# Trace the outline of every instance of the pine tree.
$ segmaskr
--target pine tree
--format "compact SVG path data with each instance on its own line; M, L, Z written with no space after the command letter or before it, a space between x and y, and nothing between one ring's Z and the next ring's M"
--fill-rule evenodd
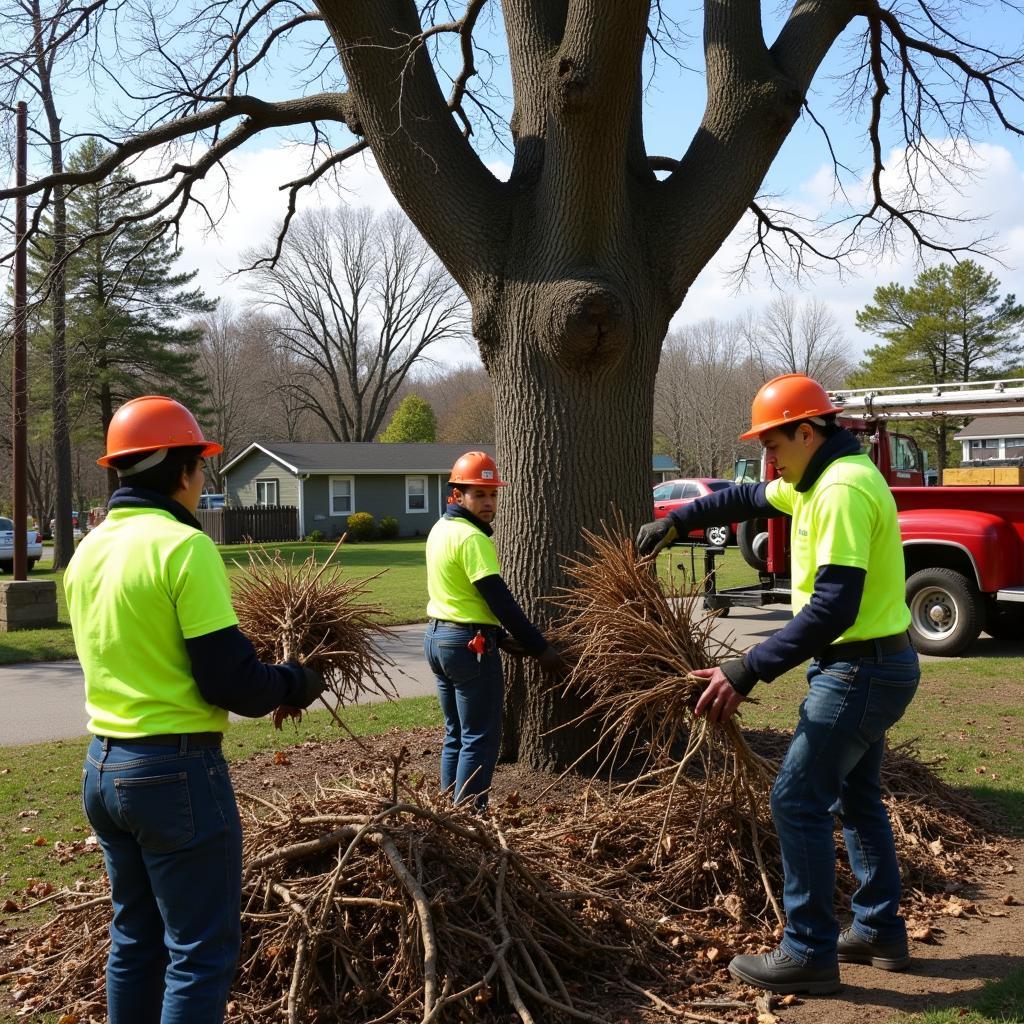
M127 399L148 393L169 394L194 408L202 403L206 388L198 364L201 331L185 324L185 318L214 309L217 301L207 298L199 287L190 287L198 273L174 270L182 252L153 223L135 219L150 200L146 191L127 191L134 179L120 171L100 184L81 186L67 197L69 249L73 250L67 265L68 346L72 390L94 410L90 418L103 437L116 407ZM106 155L97 140L89 139L70 157L68 171L90 169ZM113 238L89 236L118 219L124 226ZM117 487L116 474L108 473L108 486Z
M415 395L408 395L399 405L386 429L380 434L379 441L386 443L418 443L435 441L437 436L436 418L432 406L425 400Z
M868 349L860 368L849 381L852 387L880 387L918 384L922 386L1012 376L1019 373L1024 355L1024 308L1011 293L1000 298L1000 281L969 259L954 266L944 264L921 272L909 289L894 283L875 290L872 304L857 312L857 326L886 340ZM936 418L907 428L931 453L940 472L947 464L950 438L963 424Z

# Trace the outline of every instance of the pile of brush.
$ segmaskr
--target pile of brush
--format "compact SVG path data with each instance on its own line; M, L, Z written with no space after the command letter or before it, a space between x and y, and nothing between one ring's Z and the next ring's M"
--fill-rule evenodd
M253 643L261 660L275 663L294 659L321 673L329 686L323 701L332 712L370 695L394 700L397 696L391 676L396 664L383 650L380 642L395 635L383 622L387 610L366 600L368 584L380 574L363 580L345 576L335 558L345 539L344 535L322 565L313 555L298 565L260 548L250 552L250 561L235 581L234 601L241 629Z
M527 856L506 836L500 813L485 819L428 794L401 775L397 761L392 771L350 780L275 804L240 794L246 835L243 892L243 948L227 1014L228 1022L305 1021L401 1022L578 1020L609 1024L602 1010L610 992L626 993L628 977L648 974L648 955L675 958L647 927L630 914L617 895L599 890L555 848L533 841ZM58 1011L84 1021L104 1011L103 968L108 946L109 896L69 892L59 917L29 938L13 966L21 1005L33 1013Z

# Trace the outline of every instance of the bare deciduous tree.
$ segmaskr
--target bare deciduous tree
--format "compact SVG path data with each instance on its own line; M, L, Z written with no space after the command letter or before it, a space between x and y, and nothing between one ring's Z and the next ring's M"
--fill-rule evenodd
M654 422L656 434L665 439L683 475L732 478L736 458L750 451L750 447L738 441L739 434L746 429L749 404L762 379L748 359L741 323L709 319L670 333L663 348L655 389Z
M781 295L776 297L758 317L748 316L743 325L750 358L759 368L762 379L785 373L803 373L832 388L841 387L853 369L849 341L829 307L817 298L812 298L801 304L791 295Z
M414 387L429 402L437 415L437 441L451 443L493 443L495 438L494 396L491 382L482 366L470 364L451 367L439 367L428 373L417 375Z
M654 382L663 335L693 282L745 214L753 228L748 256L801 269L810 261L836 266L865 243L885 250L905 238L922 250L977 251L977 244L954 245L941 230L952 222L930 201L928 168L956 171L962 149L934 145L932 135L970 140L987 119L1020 134L1023 54L979 39L987 27L977 4L939 6L914 0L793 0L773 40L766 39L759 0L704 0L703 38L707 99L698 128L669 157L648 153L643 132L643 54L649 40L666 47L651 0L504 0L501 6L513 92L509 136L514 155L510 180L498 181L473 145L494 123L495 109L476 88L486 53L473 38L487 0L469 0L459 18L437 0L316 0L315 10L273 0L254 10L240 3L197 0L153 13L148 0L98 0L116 5L137 31L121 32L115 80L138 79L148 100L105 130L119 145L89 173L40 175L25 191L44 200L54 188L99 180L139 153L161 147L160 194L147 211L160 225L175 226L195 196L195 186L243 144L265 130L312 124L320 156L308 173L284 186L290 216L300 192L368 146L393 194L469 298L483 361L495 385L497 442L504 472L530 485L511 490L504 505L499 542L506 573L531 614L543 615L542 596L562 581L559 556L578 547L580 526L596 526L614 500L634 522L650 514L649 470ZM809 90L827 56L845 42L851 53L847 126L861 117L870 156L866 202L857 193L838 204L836 245L758 191L780 148L803 111L827 128L809 107ZM550 690L531 667L511 678L505 749L546 767L575 757L587 742L585 730L556 728L576 718L582 706ZM265 70L291 32L325 29L305 76L296 68L291 99L257 96L263 83L281 80ZM883 148L896 142L908 152L907 175L883 175ZM826 133L823 144L839 175L841 158ZM1016 3L998 4L1015 18Z
M280 385L293 393L303 407L321 420L334 441L374 441L409 371L434 343L463 335L468 329L468 308L460 289L405 216L396 210L380 216L365 208L355 211L341 207L308 211L295 219L275 260L271 260L273 246L250 254L255 264L253 292L261 306L275 317L280 344L296 361L295 373Z

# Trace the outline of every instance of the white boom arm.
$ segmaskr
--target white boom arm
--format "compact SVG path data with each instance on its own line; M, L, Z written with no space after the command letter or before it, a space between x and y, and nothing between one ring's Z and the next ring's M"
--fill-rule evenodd
M901 420L945 416L971 417L1016 414L1024 414L1024 379L943 384L924 390L914 386L840 390L828 392L834 404L842 409L841 415L866 419L892 419Z

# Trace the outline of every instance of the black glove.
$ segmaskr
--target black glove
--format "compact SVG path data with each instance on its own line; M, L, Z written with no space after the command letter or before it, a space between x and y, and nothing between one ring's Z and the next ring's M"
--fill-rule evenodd
M527 652L524 646L517 640L509 634L504 634L498 642L499 648L514 657L520 658L525 656Z
M308 666L292 662L291 665L300 669L302 674L302 679L292 699L288 702L289 706L305 709L315 702L327 687L327 683L321 674Z
M671 516L665 516L664 518L648 523L641 527L636 537L635 544L638 555L642 557L658 553L661 549L675 540L677 536L677 531Z
M556 648L549 644L538 656L537 660L544 671L557 676L563 676L568 673L569 667L562 655Z

